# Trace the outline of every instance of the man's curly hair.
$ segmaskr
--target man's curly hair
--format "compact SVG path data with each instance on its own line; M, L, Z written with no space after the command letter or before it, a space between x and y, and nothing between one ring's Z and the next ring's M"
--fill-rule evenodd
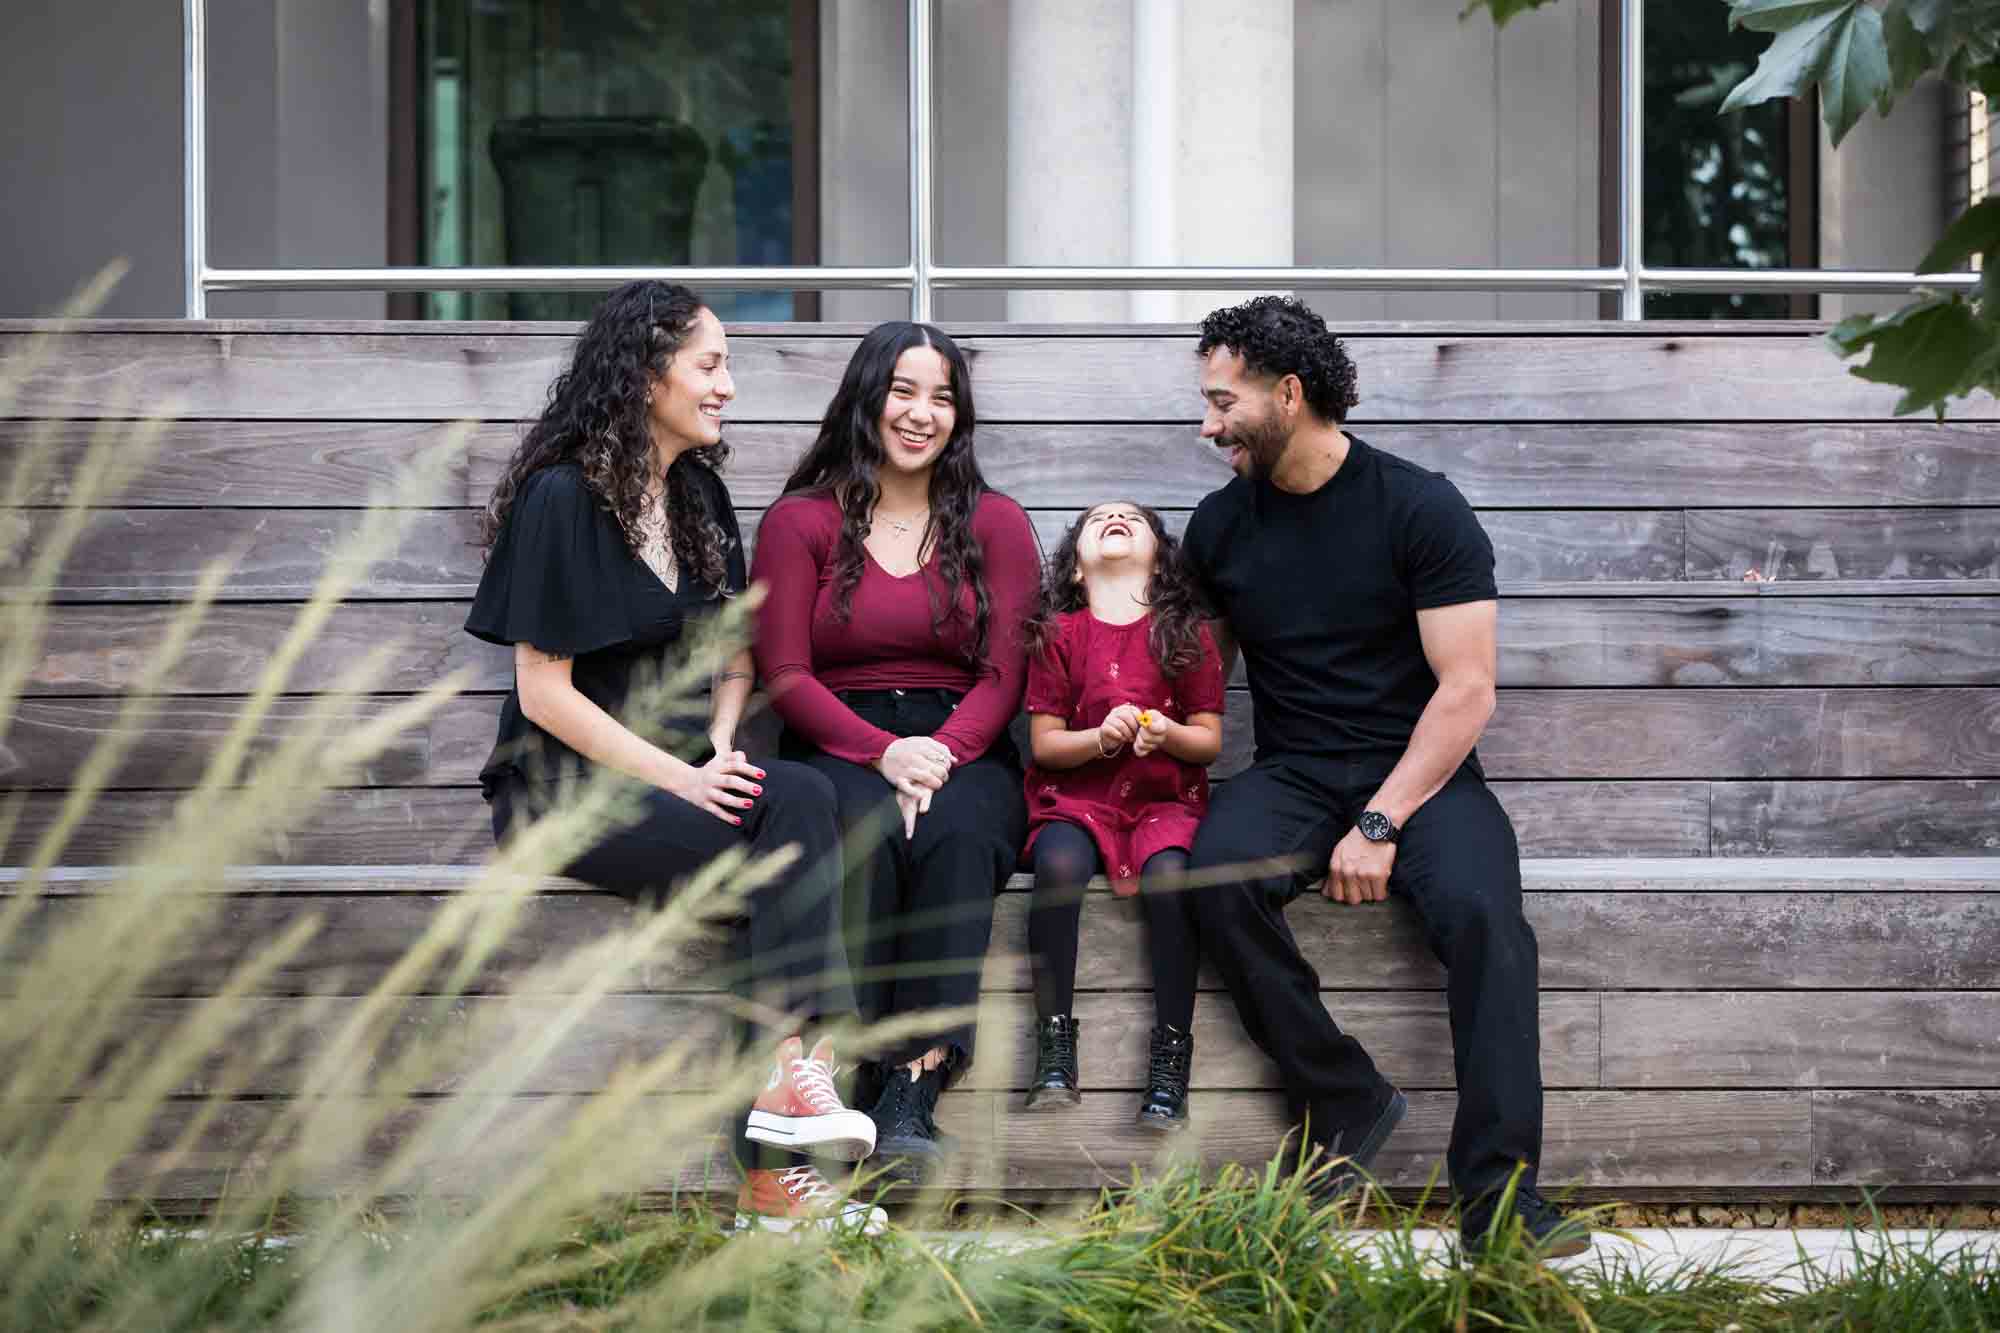
M1204 358L1218 345L1236 353L1253 372L1274 377L1295 374L1301 382L1307 404L1322 421L1340 423L1358 401L1356 369L1340 340L1329 331L1322 317L1297 298L1267 295L1214 311L1203 320L1196 355Z

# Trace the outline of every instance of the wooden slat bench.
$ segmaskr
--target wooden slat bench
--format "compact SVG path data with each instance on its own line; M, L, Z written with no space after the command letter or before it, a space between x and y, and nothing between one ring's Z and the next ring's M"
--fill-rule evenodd
M1869 1184L1919 1198L2000 1193L2000 813L2000 426L1988 401L1948 424L1890 419L1891 394L1848 377L1806 325L1362 326L1349 334L1364 397L1352 427L1376 444L1447 472L1481 512L1500 557L1502 702L1481 754L1522 835L1531 916L1542 942L1547 1181L1626 1196L1809 1195ZM0 742L0 785L25 795L2 865L18 864L208 560L241 553L171 702L113 779L26 937L61 919L193 779L371 488L461 416L478 422L448 508L431 511L339 608L295 687L327 686L359 646L398 645L375 707L468 666L474 688L383 754L357 789L223 884L226 928L156 982L133 1033L170 1023L235 961L309 912L325 923L312 951L243 1003L246 1024L362 993L450 896L491 841L473 777L490 744L509 661L459 632L478 569L475 511L566 351L569 330L539 325L140 324L89 325L0 422L0 468L39 431L66 457L31 506L0 517L39 534L98 422L175 400L181 413L156 460L98 521L66 571L21 710ZM976 373L987 476L1029 508L1047 541L1082 506L1116 496L1155 504L1176 523L1227 474L1199 444L1188 330L986 327L962 330ZM1148 1148L1127 1129L1149 1008L1136 916L1107 894L1085 910L1078 997L1091 1095L1077 1113L1026 1118L1012 1112L1025 1072L1024 881L1003 895L984 985L984 1059L943 1117L967 1144L951 1184L1023 1196L1097 1187ZM1413 1115L1380 1166L1393 1182L1420 1185L1441 1159L1453 1098L1440 975L1400 905L1356 912L1307 901L1290 914L1337 1013L1412 1093ZM830 325L734 329L739 386L730 481L748 533L807 439L860 330ZM627 909L559 880L534 900L527 929L486 963L468 996L426 1020L462 1024L467 1059L552 1001L517 989L537 960L602 935ZM1246 1041L1212 975L1198 1004L1197 1114L1207 1158L1262 1158L1279 1130L1271 1068ZM717 1021L691 960L602 1005L587 1038L539 1075L534 1097L579 1097L660 1036ZM297 1060L276 1062L162 1184L168 1196L210 1196L297 1076ZM713 1160L634 1157L635 1190L715 1181ZM1248 698L1236 690L1220 777L1248 762ZM465 1183L478 1164L441 1164L437 1183ZM293 697L272 712L274 736L306 707ZM0 323L0 358L32 330ZM0 994L19 964L0 955Z

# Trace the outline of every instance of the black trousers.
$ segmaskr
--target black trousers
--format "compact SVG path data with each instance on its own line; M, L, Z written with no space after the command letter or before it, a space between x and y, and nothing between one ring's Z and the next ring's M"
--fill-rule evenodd
M990 940L995 895L1014 869L1025 834L1023 776L1012 740L1004 733L982 757L956 766L907 840L890 783L872 768L828 755L787 731L780 750L831 780L847 845L846 905L850 956L857 968L855 991L863 1021L977 1004L983 959ZM960 696L943 689L842 691L840 698L866 721L898 736L930 735L946 721ZM913 1060L937 1045L947 1048L947 1078L953 1081L972 1063L975 1025L968 1019L928 1028L878 1056L881 1066Z
M1486 785L1468 765L1410 819L1402 831L1390 883L1392 895L1416 909L1433 952L1445 966L1459 1105L1446 1160L1455 1192L1469 1202L1498 1189L1522 1163L1531 1189L1540 1155L1542 1126L1536 941L1523 913L1518 847L1510 821ZM1284 919L1286 903L1323 877L1333 849L1379 786L1380 770L1335 760L1282 756L1263 759L1217 791L1193 849L1192 868L1197 873L1275 856L1297 857L1298 870L1225 882L1193 891L1201 946L1225 979L1248 1033L1279 1067L1294 1114L1308 1116L1315 1136L1368 1120L1385 1101L1388 1086L1361 1045L1340 1030L1321 1003L1317 971L1302 956ZM1363 911L1372 909L1318 903L1310 910Z
M746 918L734 936L732 979L737 992L758 1002L758 1013L775 1011L811 1021L851 1017L857 1009L841 926L839 838L834 791L825 778L802 764L763 761L763 791L737 827L657 788L644 791L641 819L613 830L566 867L562 873L635 902L658 904L679 882L728 849L744 846L755 856L797 844L801 853L788 871L751 894ZM544 814L556 797L556 788L524 782L495 791L492 814L497 842L515 820ZM731 1124L739 1165L778 1165L791 1160L745 1138L748 1104ZM788 1029L754 1023L739 1025L739 1039L753 1055L766 1052Z
M1072 1012L1081 912L1087 880L1101 869L1101 855L1087 830L1063 821L1043 826L1034 843L1034 895L1029 915L1028 934L1038 1021ZM1165 849L1148 858L1141 871L1139 905L1147 939L1157 1024L1187 1030L1191 1027L1196 992L1199 946L1191 894L1176 881L1187 868L1188 854L1178 849Z

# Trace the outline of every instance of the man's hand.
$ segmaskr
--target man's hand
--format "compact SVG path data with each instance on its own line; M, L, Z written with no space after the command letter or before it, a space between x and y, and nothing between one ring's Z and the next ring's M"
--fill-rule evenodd
M1322 892L1328 899L1353 905L1387 900L1388 883L1397 852L1396 844L1371 842L1354 827L1338 843L1330 859L1328 876Z

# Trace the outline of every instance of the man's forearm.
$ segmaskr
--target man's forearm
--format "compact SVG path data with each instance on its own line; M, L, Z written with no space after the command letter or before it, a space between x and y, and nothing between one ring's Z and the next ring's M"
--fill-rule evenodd
M1474 748L1493 711L1496 695L1490 682L1441 683L1421 715L1402 757L1367 806L1381 812L1400 827L1448 782Z

